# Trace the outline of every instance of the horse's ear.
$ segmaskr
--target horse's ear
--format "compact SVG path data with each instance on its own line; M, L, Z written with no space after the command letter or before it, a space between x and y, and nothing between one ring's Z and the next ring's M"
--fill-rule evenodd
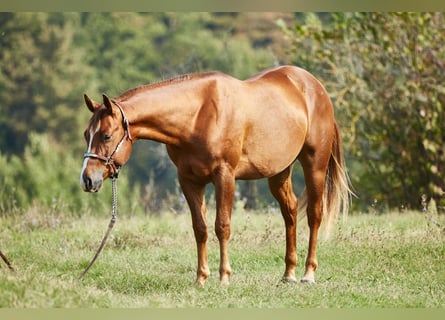
M110 114L114 113L113 112L112 103L109 97L105 94L103 94L103 102L107 109Z
M85 94L84 95L84 99L87 106L90 111L94 113L97 108L100 104L92 100Z

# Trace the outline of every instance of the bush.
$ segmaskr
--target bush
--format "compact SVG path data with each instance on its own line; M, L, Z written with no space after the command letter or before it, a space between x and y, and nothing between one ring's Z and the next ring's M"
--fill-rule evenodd
M0 215L6 215L20 213L36 205L47 207L53 211L56 209L65 211L58 214L66 214L81 215L86 213L95 215L110 211L111 206L111 183L105 183L103 191L96 194L87 194L80 188L79 177L82 161L81 155L75 157L72 153L65 151L63 147L50 140L47 135L32 133L28 144L22 157L14 155L10 157L0 154L0 197L1 201L0 208ZM120 176L118 186L119 201L122 207L129 208L132 214L138 210L139 189L138 184L129 189L129 182L124 173Z
M338 122L343 131L345 151L353 183L360 197L356 202L362 209L377 203L382 206L419 209L421 195L425 194L436 201L442 210L445 205L445 185L442 172L445 165L444 129L445 79L444 48L440 45L445 39L443 28L445 17L444 13L336 13L325 16L307 14L304 21L291 28L284 27L284 31L293 42L290 54L294 63L303 66L317 75L326 86L334 102Z

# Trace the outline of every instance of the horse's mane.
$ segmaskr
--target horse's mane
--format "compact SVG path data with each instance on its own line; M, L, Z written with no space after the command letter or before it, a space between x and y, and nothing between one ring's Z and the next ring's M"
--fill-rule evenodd
M116 99L120 101L124 101L138 93L149 89L153 89L161 87L175 83L203 77L208 75L212 73L204 73L202 74L185 74L181 75L168 79L153 83L149 84L142 85L128 90L117 97Z

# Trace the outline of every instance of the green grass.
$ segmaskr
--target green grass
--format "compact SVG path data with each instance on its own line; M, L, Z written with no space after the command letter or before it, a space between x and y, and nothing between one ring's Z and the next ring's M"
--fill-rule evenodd
M368 215L351 215L346 223L338 223L336 230L328 240L320 239L318 252L319 268L316 275L317 285L295 284L291 285L279 283L284 267L284 226L279 213L259 214L236 211L233 216L230 252L233 275L229 287L220 287L218 273L218 244L213 232L213 213L209 214L210 233L209 252L211 275L204 288L195 288L196 249L189 215L178 215L119 217L105 248L92 268L82 281L76 280L92 258L108 224L109 216L76 218L35 210L25 215L4 217L0 221L0 248L8 257L17 271L11 274L2 262L0 266L0 307L203 307L207 308L236 307L272 307L276 308L321 307L360 308L367 307L445 307L445 234L421 213L410 212L402 214ZM302 276L307 248L307 229L305 219L298 228L298 274Z

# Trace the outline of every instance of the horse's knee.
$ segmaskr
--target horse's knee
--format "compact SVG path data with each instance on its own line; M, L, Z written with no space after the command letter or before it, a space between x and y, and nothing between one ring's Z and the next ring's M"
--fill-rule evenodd
M215 231L216 235L219 240L226 240L230 237L231 229L230 223L221 223L221 222L215 224Z
M199 227L195 227L193 228L196 241L196 242L201 243L203 243L207 241L208 235L207 227L205 226L201 226Z
M296 227L296 221L297 215L296 208L295 210L283 211L282 212L282 216L284 220L286 227Z

